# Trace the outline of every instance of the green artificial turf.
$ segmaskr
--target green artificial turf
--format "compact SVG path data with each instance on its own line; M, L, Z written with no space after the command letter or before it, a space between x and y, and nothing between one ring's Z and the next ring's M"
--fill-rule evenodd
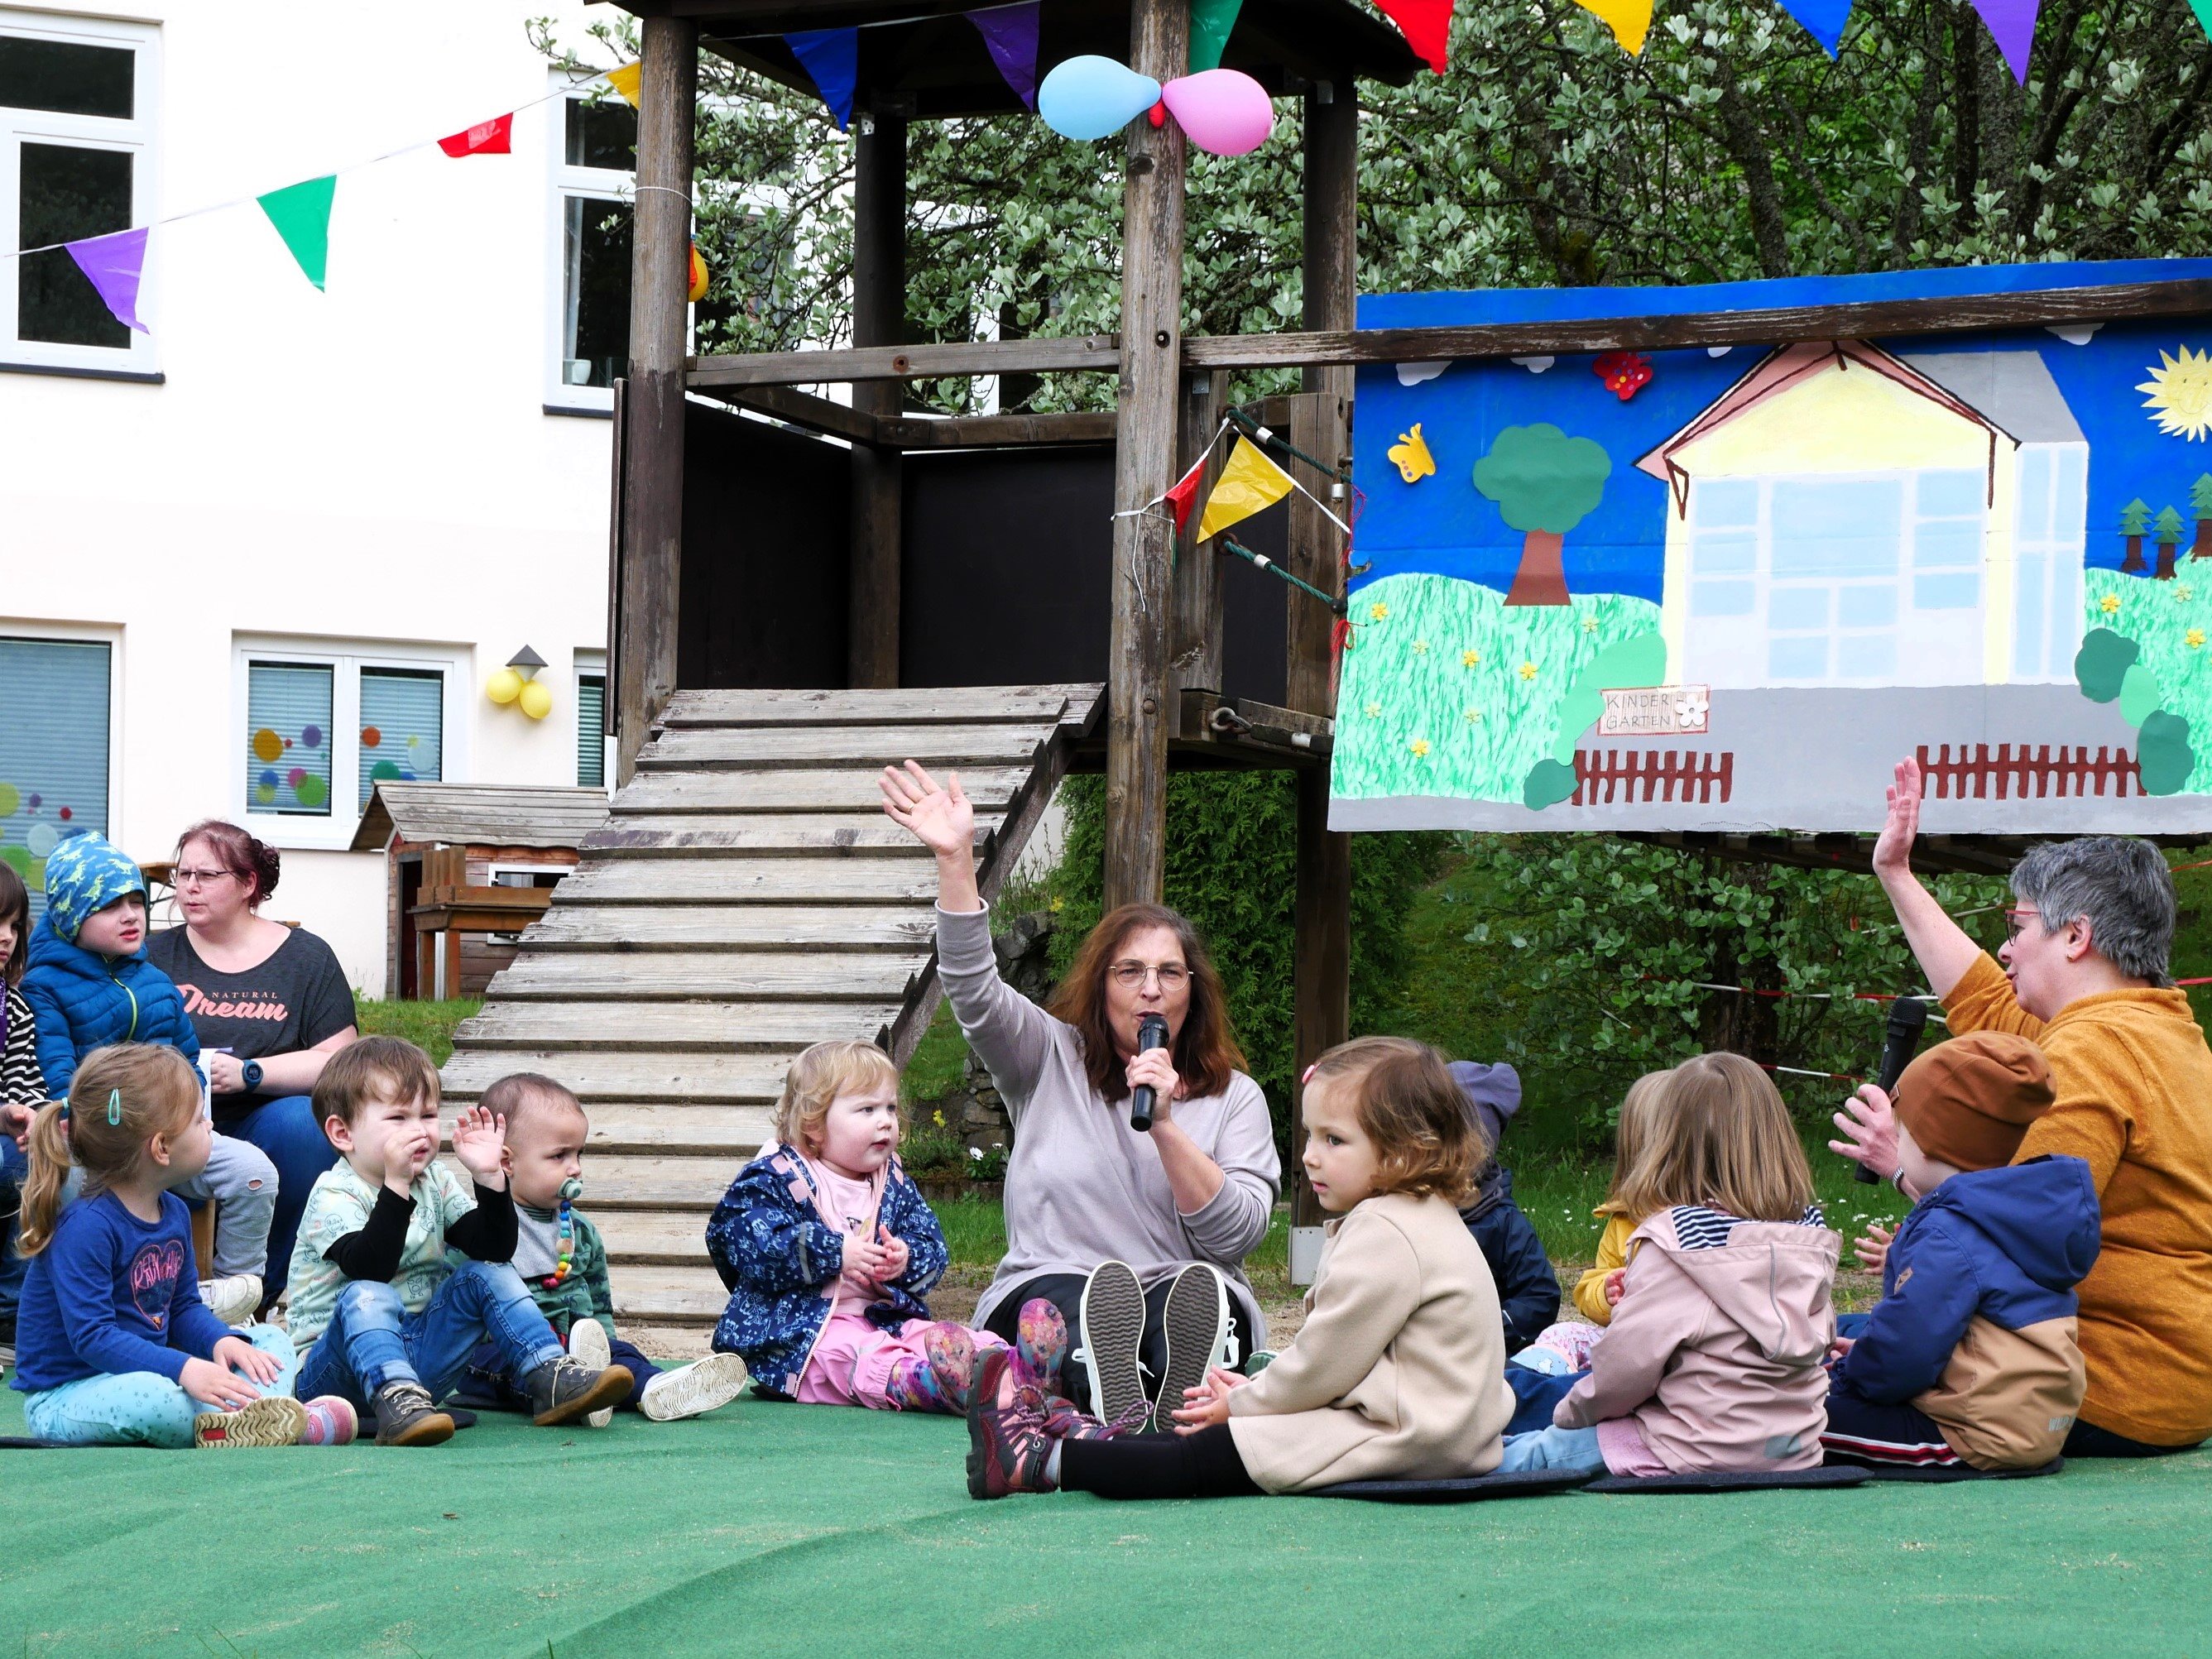
M1081 1495L972 1504L963 1489L963 1427L957 1422L745 1401L700 1422L652 1425L625 1413L607 1431L544 1430L494 1417L442 1448L204 1453L111 1450L3 1452L9 1547L0 1558L0 1654L504 1655L1158 1654L1884 1654L2196 1652L2212 1645L2212 1462L2201 1455L2146 1464L2080 1464L2052 1480L1657 1498L1565 1496L1430 1509L1286 1498L1115 1505ZM13 1394L0 1430L21 1431Z

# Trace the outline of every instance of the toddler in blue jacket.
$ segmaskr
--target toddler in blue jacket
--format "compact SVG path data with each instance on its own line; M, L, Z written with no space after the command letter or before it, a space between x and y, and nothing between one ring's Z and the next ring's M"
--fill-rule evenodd
M1460 1213L1486 1260L1496 1284L1509 1356L1521 1352L1559 1318L1561 1297L1558 1278L1533 1224L1514 1200L1510 1170L1498 1164L1496 1153L1504 1125L1522 1106L1522 1086L1516 1069L1509 1064L1455 1061L1449 1067L1490 1151L1472 1200Z
M2011 1165L2029 1126L2051 1106L2054 1095L2048 1063L2033 1042L2012 1034L1980 1030L1948 1041L1918 1057L1899 1078L1893 1103L1904 1175L1922 1195L1887 1247L1881 1304L1837 1341L1823 1442L1829 1462L2012 1469L2039 1467L2058 1455L2086 1392L2085 1364L2076 1340L2076 1286L2099 1255L2100 1210L2088 1164L2078 1158L2048 1155Z
M133 1042L174 1048L198 1070L200 1045L175 983L146 957L147 898L144 881L134 862L100 835L85 834L63 840L44 866L46 910L32 933L21 994L34 1016L37 1057L50 1099L66 1098L78 1066L95 1048ZM250 1318L259 1306L278 1179L273 1162L250 1142L216 1134L204 1170L178 1180L170 1189L193 1203L218 1202L214 1279L201 1283L202 1299L227 1325Z

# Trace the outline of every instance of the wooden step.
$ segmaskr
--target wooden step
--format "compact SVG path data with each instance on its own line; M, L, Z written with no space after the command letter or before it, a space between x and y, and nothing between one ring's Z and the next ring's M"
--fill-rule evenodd
M556 906L528 934L525 947L531 952L565 951L677 952L732 950L801 951L832 948L842 953L871 951L925 954L934 945L935 909L917 905L817 907L756 905L697 908L680 904Z
M698 905L765 902L832 906L902 902L933 905L938 887L934 862L874 856L819 860L768 859L653 859L605 860L592 856L558 888L561 906L618 903L684 903Z
M714 819L684 814L634 814L592 834L583 844L584 852L637 857L733 854L763 857L838 856L856 854L925 859L932 854L915 836L879 812L869 817L850 814L734 815ZM978 816L975 841L979 850L988 847L1004 815Z
M729 1294L710 1267L703 1265L695 1270L672 1267L630 1266L611 1269L610 1277L618 1327L638 1323L713 1326L726 1306Z
M1102 688L1093 684L1024 687L947 687L900 690L682 690L673 693L658 723L665 727L750 726L791 724L953 724L989 721L1049 723L1060 720L1073 702L1087 707L1097 703Z
M838 767L870 769L914 760L931 769L975 767L1029 767L1054 728L1027 724L1003 725L855 726L680 728L665 732L644 747L636 762L641 770Z
M699 1157L592 1152L586 1158L585 1209L597 1218L600 1212L647 1210L684 1213L702 1212L699 1225L704 1228L703 1212L711 1211L746 1159L734 1156Z
M827 768L655 773L641 771L610 803L610 827L618 828L632 815L644 813L781 814L881 812L878 768ZM1030 782L1032 769L1026 765L960 770L963 790L979 811L1000 811Z
M618 1267L629 1265L712 1268L704 1242L706 1218L696 1211L611 1211L603 1218L593 1216L612 1263ZM586 1207L588 1212L590 1173L587 1170Z
M571 1001L548 1003L501 1001L495 979L489 1002L456 1032L457 1048L465 1040L470 1051L500 1049L540 1051L566 1044L603 1053L628 1050L728 1054L737 1052L789 1055L817 1042L834 1040L878 1041L901 1012L901 1002L858 1003L702 1001L672 1003Z
M532 1072L552 1077L570 1089L590 1108L599 1103L770 1106L781 1094L790 1062L806 1044L795 1042L780 1052L607 1051L595 1042L567 1048L474 1048L466 1034L471 1021L464 1024L455 1051L442 1072L443 1092L453 1102L473 1101L492 1081L517 1072Z
M672 999L750 1002L780 1000L902 1003L923 961L916 956L878 951L748 952L533 952L526 940L523 953L494 978L486 994L490 998L536 1000L649 1000Z
M709 1156L727 1161L732 1172L775 1138L773 1109L766 1106L654 1103L610 1103L589 1106L590 1135L588 1145L592 1151Z

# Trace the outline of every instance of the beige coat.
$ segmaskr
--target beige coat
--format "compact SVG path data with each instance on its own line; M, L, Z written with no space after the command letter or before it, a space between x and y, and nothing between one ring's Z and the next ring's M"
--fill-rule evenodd
M1255 1378L1231 1391L1230 1426L1240 1456L1254 1482L1272 1494L1364 1480L1456 1478L1490 1473L1501 1461L1501 1437L1516 1404L1504 1380L1504 1334L1495 1284L1486 1260L1455 1207L1440 1197L1371 1197L1328 1224L1316 1281L1305 1299L1307 1322L1290 1346Z

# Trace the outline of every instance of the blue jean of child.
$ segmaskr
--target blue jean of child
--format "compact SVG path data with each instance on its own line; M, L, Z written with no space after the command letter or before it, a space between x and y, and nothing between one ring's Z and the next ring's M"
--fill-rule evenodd
M461 1379L473 1352L487 1338L499 1347L507 1370L519 1377L564 1356L562 1346L511 1264L470 1261L456 1269L417 1315L404 1312L398 1291L386 1281L350 1281L338 1297L331 1318L301 1368L301 1382L312 1395L342 1395L360 1408L370 1406L377 1391L392 1382L416 1382L435 1399L448 1394Z
M1604 1470L1605 1465L1595 1428L1563 1428L1555 1425L1538 1431L1505 1436L1499 1473L1544 1470Z
M47 1443L71 1446L145 1445L184 1449L193 1445L195 1416L221 1408L196 1400L178 1384L153 1372L97 1376L28 1395L24 1407L27 1425L33 1437ZM275 1382L252 1385L264 1395L295 1395L299 1364L288 1334L273 1326L256 1325L240 1328L236 1334L278 1360L282 1369Z

